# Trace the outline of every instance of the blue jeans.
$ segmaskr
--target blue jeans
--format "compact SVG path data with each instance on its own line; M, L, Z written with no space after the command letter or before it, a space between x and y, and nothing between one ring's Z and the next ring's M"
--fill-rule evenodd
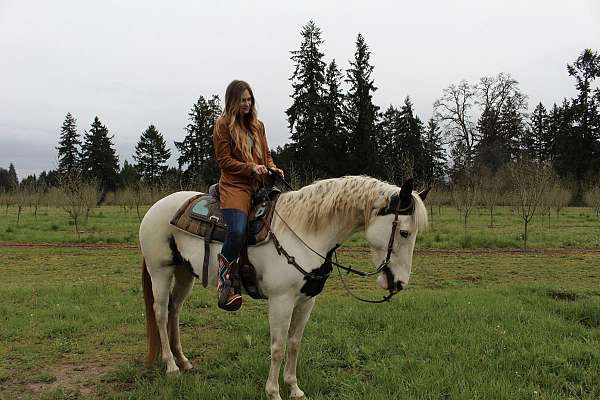
M239 209L229 208L222 209L225 222L228 226L228 232L222 248L221 253L230 263L238 258L244 240L246 236L248 219L247 215Z

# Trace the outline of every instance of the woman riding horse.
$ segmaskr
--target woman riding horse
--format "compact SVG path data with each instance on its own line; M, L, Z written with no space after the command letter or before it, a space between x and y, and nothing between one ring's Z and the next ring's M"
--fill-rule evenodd
M254 94L247 82L235 79L227 87L225 97L225 109L223 115L214 123L213 140L216 159L221 171L219 182L220 201L224 219L228 227L228 233L218 258L218 307L230 311L238 310L242 304L242 296L234 291L232 281L232 272L237 266L237 261L241 247L245 239L252 195L262 181L263 184L270 168L283 178L283 172L276 167L271 157L267 143L264 125L257 117Z

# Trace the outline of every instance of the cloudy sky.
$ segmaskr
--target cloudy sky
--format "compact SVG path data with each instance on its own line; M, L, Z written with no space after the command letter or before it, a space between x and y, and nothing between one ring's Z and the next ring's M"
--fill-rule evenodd
M600 0L565 0L357 1L197 1L54 1L0 0L0 168L14 163L20 177L57 167L56 150L60 127L68 111L77 118L79 131L87 130L96 114L111 132L121 161L130 160L142 130L155 123L173 149L173 141L182 139L189 109L199 96L224 95L225 86L233 79L245 79L253 86L261 118L265 123L271 148L289 141L284 110L290 105L292 63L288 52L299 47L301 26L312 18L322 30L325 43L323 49L327 61L334 59L345 70L354 53L356 35L362 32L371 50L376 87L375 102L382 107L400 104L409 94L422 121L432 115L432 105L446 86L464 79L474 82L483 76L507 72L517 79L523 92L529 96L530 110L540 101L548 105L575 94L572 80L566 72L566 63L572 63L584 48L600 49Z

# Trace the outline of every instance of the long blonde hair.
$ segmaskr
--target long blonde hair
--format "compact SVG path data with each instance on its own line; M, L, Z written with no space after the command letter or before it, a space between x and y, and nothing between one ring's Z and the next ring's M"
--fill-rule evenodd
M227 124L231 135L236 146L246 161L253 161L252 150L247 140L246 132L249 132L254 142L254 150L258 157L262 160L263 156L258 140L258 136L259 126L255 104L255 99L251 87L247 82L240 80L233 80L227 87L225 95L225 109L222 116ZM248 114L242 115L239 113L242 94L247 89L251 97L251 106Z

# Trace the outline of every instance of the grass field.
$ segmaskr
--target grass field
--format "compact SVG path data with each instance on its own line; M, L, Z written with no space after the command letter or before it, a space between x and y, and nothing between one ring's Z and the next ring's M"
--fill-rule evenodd
M465 234L462 220L457 210L451 207L443 207L440 214L436 206L431 217L431 229L418 237L418 248L519 248L523 246L522 237L523 228L521 219L512 213L508 207L499 207L494 214L494 226L489 228L490 216L486 209L475 209L468 221L468 228ZM555 212L548 218L537 215L529 226L528 248L588 248L600 249L600 220L590 208L569 208L561 211L558 217ZM42 207L35 218L31 208L22 212L18 226L17 223L17 210L13 207L6 210L0 210L0 241L49 242L72 242L77 240L73 224L62 209ZM139 222L135 209L128 211L116 206L103 206L92 211L88 219L81 226L81 241L88 243L123 243L136 244ZM359 234L354 237L350 244L357 245L365 245L363 236Z
M387 304L375 306L356 302L345 293L337 275L331 276L307 326L298 370L299 384L310 400L327 399L600 399L600 223L588 209L571 209L531 227L530 245L543 251L526 253L498 251L493 248L519 248L519 221L506 208L498 211L495 228L487 228L489 216L482 210L474 213L466 237L455 209L444 208L441 216L434 214L433 229L422 236L417 248L441 249L416 255L409 288ZM266 303L248 300L240 313L228 314L215 307L215 290L196 287L183 311L181 326L184 349L196 369L178 377L165 377L163 365L147 367L143 362L145 347L143 306L140 285L140 253L133 248L12 247L0 244L0 399L262 399L269 366L269 339ZM13 211L0 215L0 242L72 242L76 236L61 210L43 208L36 221L27 209L17 228ZM115 207L103 207L93 212L84 227L83 242L136 244L137 218L135 212L127 214ZM340 258L364 269L372 268L362 236L356 235ZM376 299L385 294L373 282L350 277L350 286L361 295ZM287 390L281 381L282 397L287 398Z

